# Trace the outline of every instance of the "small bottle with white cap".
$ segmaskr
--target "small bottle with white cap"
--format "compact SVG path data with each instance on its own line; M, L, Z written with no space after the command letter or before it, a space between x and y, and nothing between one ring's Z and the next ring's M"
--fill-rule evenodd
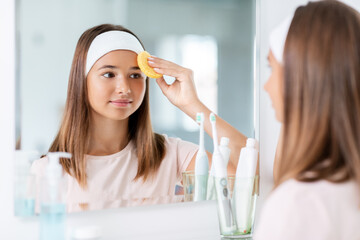
M255 204L254 202L256 198L253 197L254 184L258 159L257 141L251 137L247 139L246 147L242 148L240 154L238 165L237 167L235 183L233 192L232 203L234 209L237 227L237 231L241 232L242 234L246 234L252 232L253 216L253 211Z

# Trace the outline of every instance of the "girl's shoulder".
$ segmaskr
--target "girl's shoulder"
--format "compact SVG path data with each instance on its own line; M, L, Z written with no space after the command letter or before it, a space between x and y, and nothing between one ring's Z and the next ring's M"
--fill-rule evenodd
M337 235L333 233L334 228L341 228L337 234L341 235L348 231L349 227L342 224L345 220L351 218L354 224L360 224L360 212L358 208L360 199L359 196L359 188L354 181L349 181L342 183L332 183L328 181L322 180L314 182L301 182L294 179L290 179L278 186L269 196L265 201L262 210L258 228L254 239L335 239ZM355 235L360 236L358 231ZM357 216L353 215L355 212Z
M178 151L184 152L193 151L197 151L198 147L199 146L191 142L180 139L182 138L174 137L170 137L165 134L162 134L163 137L164 135L164 143L167 151L174 152L180 152Z
M321 180L313 182L303 182L293 179L291 179L286 181L280 185L273 191L269 197L269 200L274 199L276 200L280 198L288 198L296 202L301 200L303 201L310 197L312 198L316 198L320 200L327 201L330 196L333 200L339 198L339 200L343 201L345 196L350 195L355 195L359 193L357 185L355 181L348 181L341 183L335 183L324 180Z
M164 162L171 163L172 163L176 162L176 166L178 177L181 178L181 173L185 171L190 163L192 159L198 150L199 146L195 144L187 141L185 141L179 138L168 137L167 135L163 135L165 138L166 153L164 158ZM176 159L176 161L173 160Z

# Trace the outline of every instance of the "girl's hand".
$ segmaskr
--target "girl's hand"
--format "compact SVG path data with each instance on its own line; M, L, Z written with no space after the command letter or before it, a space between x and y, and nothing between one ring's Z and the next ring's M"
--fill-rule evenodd
M183 110L188 106L195 103L199 103L199 99L197 95L195 85L193 79L193 70L182 67L174 63L152 56L148 58L148 62L149 66L153 67L157 73L173 77L176 79L172 84L167 84L163 77L156 79L156 81L163 93L168 99L174 105Z

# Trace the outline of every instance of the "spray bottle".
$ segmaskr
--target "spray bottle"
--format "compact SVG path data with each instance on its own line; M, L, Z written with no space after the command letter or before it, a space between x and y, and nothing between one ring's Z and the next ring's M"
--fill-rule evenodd
M45 171L45 175L43 179L42 191L41 196L41 203L40 216L41 220L40 227L40 240L65 240L65 224L66 206L63 199L64 195L63 189L64 183L62 166L59 162L60 158L71 158L71 154L63 152L51 152L47 154L48 158L48 164Z

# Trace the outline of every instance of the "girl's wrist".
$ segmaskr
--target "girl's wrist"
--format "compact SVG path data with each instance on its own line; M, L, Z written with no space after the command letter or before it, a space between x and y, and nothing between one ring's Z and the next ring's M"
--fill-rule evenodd
M195 120L196 118L196 114L199 112L211 111L198 99L197 100L190 103L186 105L181 107L180 110L181 110L190 117Z

